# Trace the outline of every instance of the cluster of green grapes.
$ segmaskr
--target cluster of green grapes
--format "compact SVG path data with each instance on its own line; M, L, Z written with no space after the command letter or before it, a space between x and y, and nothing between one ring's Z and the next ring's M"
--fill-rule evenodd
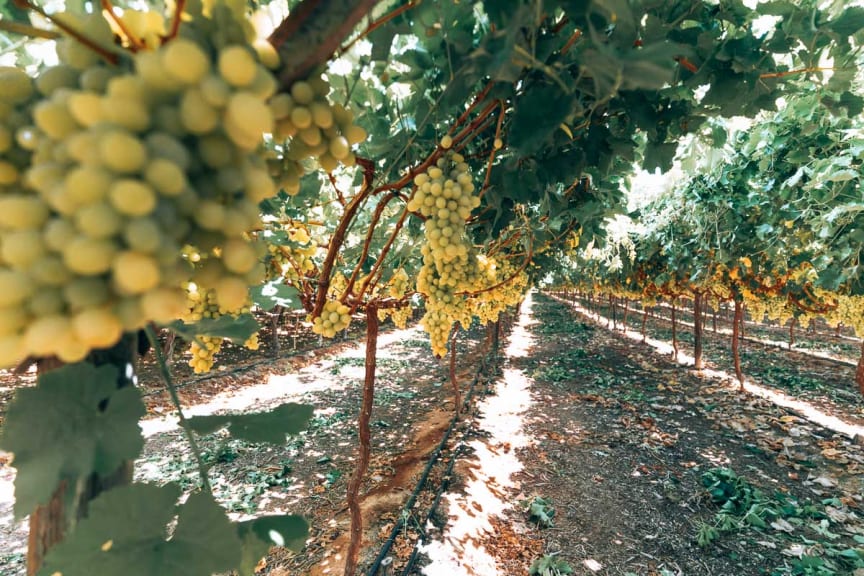
M485 287L495 287L490 290L481 291L469 300L472 308L472 314L478 318L482 324L497 321L501 313L511 306L518 304L523 298L527 290L529 279L527 273L523 270L517 274L514 265L508 260L499 261L482 255L478 257L479 274L478 291Z
M327 338L333 338L337 333L346 329L351 322L350 308L337 300L328 300L324 305L321 315L314 318L312 329L314 333L321 335Z
M268 278L282 278L285 284L292 285L300 289L305 278L317 269L314 259L318 251L318 243L310 237L308 230L302 224L291 222L283 228L288 240L289 244L268 243L267 247L269 254L268 265Z
M380 321L384 321L389 317L398 328L405 328L411 316L412 312L410 301L406 301L405 304L396 308L384 308L378 310L378 317ZM399 268L393 275L388 286L388 297L398 300L404 298L410 288L410 278L403 268Z
M450 331L454 322L460 322L466 329L470 324L472 315L466 298L460 294L475 285L479 274L476 255L466 232L465 222L481 201L473 194L474 187L468 165L460 154L449 151L425 172L417 175L414 180L417 190L408 205L408 210L420 213L425 219L425 243L422 249L424 263L418 276L417 290L426 296L426 313L420 323L430 335L433 353L441 358L446 355Z
M107 66L96 52L69 37L58 43L59 65L45 70L34 81L16 69L0 70L0 280L0 365L7 365L24 356L57 356L68 363L82 359L91 349L113 345L124 331L139 329L149 322L166 322L181 316L185 307L184 283L193 282L204 290L213 290L220 307L237 311L248 299L248 286L264 279L263 244L254 244L249 233L261 226L257 204L277 191L260 148L264 133L272 132L276 123L269 103L278 85L247 39L244 23L234 18L226 5L214 4L210 18L196 17L182 27L180 35L151 50L140 50L127 58L133 66ZM116 52L113 34L101 14L63 19L108 54Z
M864 295L838 295L834 293L823 294L823 301L829 302L835 300L837 304L835 308L825 314L825 319L828 324L833 327L837 327L841 324L852 328L858 337L864 337Z
M316 74L305 81L294 82L289 93L280 93L270 100L270 106L275 122L274 139L282 143L276 149L269 160L271 173L288 195L295 195L300 189L300 179L305 171L302 161L312 158L317 160L319 166L328 173L333 171L341 164L348 167L356 165L356 158L350 147L365 141L367 134L363 128L354 124L354 114L340 104L331 104L327 97L331 89L327 80Z
M777 321L780 325L784 325L789 320L794 317L797 308L786 297L772 296L757 296L754 298L746 298L745 301L750 316L757 322L763 322L766 317L771 321Z
M214 319L228 315L235 317L250 312L251 304L248 300L243 306L235 310L229 310L219 304L215 291L211 290L199 291L196 285L192 284L187 288L187 309L182 319L186 322L194 323L204 319ZM190 345L189 353L191 357L188 364L197 373L205 373L210 371L214 363L216 354L221 350L222 342L221 338L205 336L198 336ZM257 350L259 346L258 335L256 332L243 345L250 350Z

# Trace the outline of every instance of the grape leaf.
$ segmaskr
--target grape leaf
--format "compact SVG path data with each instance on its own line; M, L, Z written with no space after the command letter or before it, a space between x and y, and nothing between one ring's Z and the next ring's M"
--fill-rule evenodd
M239 571L244 576L254 576L256 564L269 550L273 546L282 546L297 551L301 549L308 534L308 524L299 516L285 515L283 516L268 516L245 522L241 522L236 525L239 536L242 542L242 559Z
M179 510L179 517L173 536L167 541L168 526L178 513L176 502L180 494L179 488L172 484L162 487L143 484L135 484L108 491L92 502L89 516L78 525L74 533L49 553L39 576L61 573L65 576L91 576L95 574L121 574L129 576L209 576L214 573L223 573L238 568L241 556L240 538L224 512L209 493L193 494Z
M293 403L285 403L268 412L246 414L197 416L189 419L188 424L190 428L200 434L208 434L227 425L232 438L255 442L260 442L274 444L283 444L286 434L295 434L305 429L314 411L312 406Z
M63 366L39 376L37 387L19 390L9 409L0 444L0 448L14 453L14 465L17 470L15 485L15 516L19 518L31 512L38 504L46 504L62 479L68 479L73 486L75 479L95 473L105 475L115 471L124 460L133 459L140 453L143 443L138 421L146 413L139 392L133 387L117 388L117 368L110 365L98 367L88 363L78 363Z
M296 310L302 308L302 303L299 297L299 291L294 287L283 284L281 279L260 285L252 288L250 292L253 302L264 311L269 311L278 306Z
M250 314L242 314L236 317L230 316L221 316L215 319L206 318L194 323L185 323L180 320L175 321L168 325L169 329L188 341L192 341L199 336L204 336L216 338L225 338L235 343L242 344L258 331L260 327L254 317Z

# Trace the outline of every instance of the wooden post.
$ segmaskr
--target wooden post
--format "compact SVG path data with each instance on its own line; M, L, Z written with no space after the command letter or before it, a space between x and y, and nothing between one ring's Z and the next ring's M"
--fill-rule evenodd
M643 344L646 340L646 326L648 315L648 307L643 305L643 314L641 328L641 334Z
M346 556L344 576L354 576L362 543L363 527L359 495L362 483L368 468L371 449L371 441L370 424L374 400L375 381L377 358L377 340L379 327L377 313L377 307L373 304L368 304L366 310L366 343L365 374L362 403L358 421L359 445L356 465L347 487L347 502L351 519L350 542Z
M449 377L454 396L454 411L457 419L460 415L462 399L458 381L456 375L456 350L457 338L459 330L459 325L455 324L453 329L450 341Z
M626 334L627 328L627 320L629 309L629 300L626 298L624 298L624 308L622 324L622 329Z
M703 293L695 291L694 296L694 365L695 369L700 370L703 368L703 343L702 339L703 321Z
M744 392L744 377L741 365L739 348L740 344L739 332L740 328L743 324L743 306L741 300L734 299L734 312L732 338L732 348L734 367L736 376L739 382L740 390Z
M673 297L672 302L671 314L672 334L673 358L677 360L678 356L677 330L676 313L676 303L677 297Z
M864 396L864 341L862 341L861 350L861 354L857 366L855 379L860 393Z

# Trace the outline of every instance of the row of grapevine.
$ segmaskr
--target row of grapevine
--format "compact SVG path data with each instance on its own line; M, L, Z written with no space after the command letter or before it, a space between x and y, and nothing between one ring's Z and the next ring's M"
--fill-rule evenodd
M835 103L814 89L789 98L779 111L761 116L749 130L725 130L721 124L712 133L713 141L698 144L683 154L682 162L700 167L696 174L682 179L635 211L631 221L619 221L610 228L610 241L602 248L571 252L574 266L558 278L592 292L640 300L647 304L684 297L693 300L697 313L704 301L716 307L728 302L740 320L745 306L753 318L794 324L805 328L817 317L831 326L848 326L860 339L864 334L864 288L861 271L861 247L864 231L860 181L862 143L860 116L863 102L854 98ZM737 332L733 344L737 364ZM857 383L864 394L864 379Z

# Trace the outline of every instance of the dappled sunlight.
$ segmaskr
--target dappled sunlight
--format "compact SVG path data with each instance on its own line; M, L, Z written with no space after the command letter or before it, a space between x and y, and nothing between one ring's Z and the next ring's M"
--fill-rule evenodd
M361 341L329 359L323 359L296 372L269 375L264 383L222 393L203 403L190 407L184 407L184 416L210 415L221 411L242 411L278 403L297 400L305 394L328 390L332 391L345 389L348 384L364 377L365 341ZM417 327L390 331L378 335L378 362L396 358L405 359L405 351L391 346L409 339L423 337L422 331ZM180 428L175 413L166 416L142 420L141 427L145 438L155 434L169 432ZM359 361L348 365L340 364L340 359L355 359Z
M745 391L768 400L779 406L796 411L809 421L836 432L852 437L857 435L864 436L864 426L856 425L845 421L824 411L810 403L769 388L745 378L744 387ZM738 382L734 375L725 371L705 368L699 372L704 377L715 379L727 385L730 392L737 391L739 387ZM675 351L669 343L647 337L644 342L652 347L661 354L670 355ZM609 319L594 313L575 303L565 301L554 296L552 297L569 305L579 313L601 323ZM694 357L679 350L677 361L680 365L694 366ZM617 332L634 341L643 342L643 337L639 332L629 329Z
M731 458L723 452L718 452L712 449L700 453L700 455L716 467L728 467L731 463Z
M522 371L507 366L494 388L494 394L479 404L480 417L476 426L489 437L469 442L471 452L469 477L465 482L464 493L450 493L445 496L449 521L441 540L434 540L419 547L429 558L431 563L423 569L423 573L432 576L448 573L452 575L493 576L500 574L495 559L480 542L493 531L492 519L511 507L512 494L518 487L513 477L524 468L516 453L518 449L529 446L534 442L525 432L525 416L532 404L530 389L532 382ZM518 324L514 327L506 353L507 359L526 356L533 341L527 328L532 322L530 294L523 303Z

